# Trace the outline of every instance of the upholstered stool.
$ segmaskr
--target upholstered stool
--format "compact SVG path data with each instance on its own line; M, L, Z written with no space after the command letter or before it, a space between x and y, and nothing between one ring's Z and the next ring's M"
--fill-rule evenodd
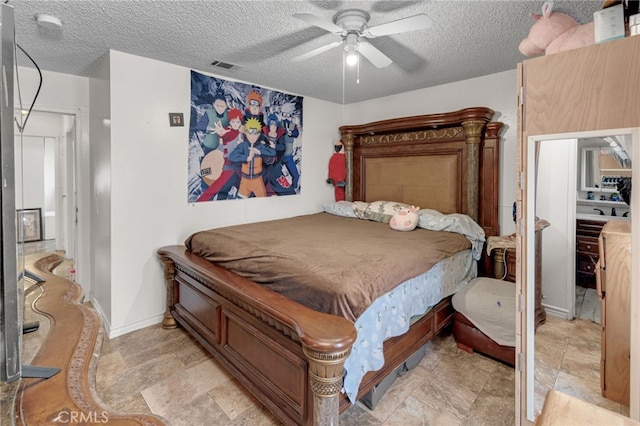
M463 289L452 297L452 304L455 311L453 331L456 343L459 348L468 352L475 351L489 356L512 366L515 366L515 334L516 306L515 285L510 282L484 277L479 277L474 279Z

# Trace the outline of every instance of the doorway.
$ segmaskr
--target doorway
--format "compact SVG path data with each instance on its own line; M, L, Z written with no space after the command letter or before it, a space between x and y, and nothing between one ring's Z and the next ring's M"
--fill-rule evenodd
M522 269L526 270L524 283L527 294L527 330L533 330L533 285L535 281L534 254L533 221L536 216L556 214L552 225L556 225L558 239L550 246L543 244L545 254L551 254L551 260L543 258L542 280L555 285L547 286L547 303L557 307L552 317L574 318L572 311L575 296L575 273L576 233L575 228L576 218L593 221L605 215L608 221L623 221L628 218L622 214L618 217L611 214L594 216L591 212L594 206L613 208L617 211L630 210L629 204L611 198L615 191L604 191L595 199L595 188L587 187L581 182L582 170L585 166L576 160L582 157L577 153L591 148L588 144L592 138L606 139L614 135L626 135L638 144L638 129L620 129L616 130L585 132L563 135L550 135L543 137L530 137L526 143L527 158L525 171L526 187L525 206L522 219L525 223L524 244L526 251L522 258ZM535 397L534 384L541 376L533 377L541 372L537 367L533 355L526 358L527 381L527 419L532 421L535 413L541 407L534 407ZM597 395L601 385L602 353L598 349L596 356L594 381ZM636 356L637 340L632 332L623 343L630 343L631 350L627 358ZM606 173L598 177L598 181L604 182L602 178L624 173L619 165L613 169L606 168ZM527 354L534 354L534 333L526 333ZM629 416L630 411L629 402L621 402L618 411ZM630 378L632 390L638 378L633 370L626 376ZM587 356L583 350L570 360L584 361ZM637 303L631 303L630 319L634 317L633 310ZM634 230L633 244L637 244L637 226ZM595 328L599 338L604 338L604 332ZM553 176L554 170L562 175L562 179ZM636 301L637 294L632 293L630 299ZM605 404L609 404L610 400L598 399ZM637 150L632 150L634 158L638 156ZM567 302L566 309L562 309L563 300ZM570 393L575 392L576 387L572 385ZM633 268L632 274L637 274L637 269ZM555 166L548 159L558 162ZM634 328L634 321L627 320ZM593 197L589 197L589 192L594 193ZM621 341L616 346L623 347ZM597 401L588 401L600 405ZM630 145L626 152L631 152ZM550 252L555 248L555 254Z
M16 180L21 191L16 191L16 210L33 211L37 213L40 229L36 236L24 245L25 253L41 252L64 251L67 258L74 259L76 250L76 175L75 171L76 121L75 114L33 110L22 132L14 125Z

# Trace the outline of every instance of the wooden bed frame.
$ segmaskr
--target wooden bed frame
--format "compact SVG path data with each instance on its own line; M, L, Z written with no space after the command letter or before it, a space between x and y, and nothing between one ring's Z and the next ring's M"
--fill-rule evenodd
M172 328L179 324L187 330L259 400L284 424L323 425L338 424L339 414L351 404L341 392L344 363L357 336L354 325L344 318L314 311L188 252L184 246L168 246L157 251L164 266L167 296L167 306L163 322L163 327ZM468 214L483 227L487 235L499 235L498 203L499 133L503 123L490 122L494 112L483 106L447 113L400 118L359 125L340 127L347 163L347 200L394 200L447 213L458 212ZM364 395L413 353L451 323L453 315L448 297L414 323L406 334L387 340L384 345L385 363L382 369L366 374L360 386L358 398Z

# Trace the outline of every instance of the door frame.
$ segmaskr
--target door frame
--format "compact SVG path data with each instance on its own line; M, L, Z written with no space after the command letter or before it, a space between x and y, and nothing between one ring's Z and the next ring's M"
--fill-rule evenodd
M55 159L56 181L55 187L56 207L56 250L64 250L68 258L76 259L78 223L77 214L77 175L79 154L77 150L77 140L80 110L47 107L33 109L31 113L57 114L64 124L65 117L71 117L73 124L69 126L62 125L63 131L52 131L57 134L29 133L28 121L22 136L50 138L55 139ZM71 133L74 137L70 139L66 137ZM14 139L21 136L14 133ZM13 110L19 111L19 107Z
M605 136L613 134L631 134L633 150L632 155L632 163L640 164L640 149L634 149L640 146L640 127L575 132L529 136L520 147L518 173L522 176L521 195L517 216L517 220L520 225L516 240L517 250L517 284L521 289L523 295L519 315L520 319L517 331L517 347L521 348L523 356L519 358L516 374L518 384L516 388L516 410L517 424L531 424L534 420L534 383L535 360L534 331L535 308L534 303L535 261L534 257L535 249L534 245L536 174L538 155L538 144L542 141L562 141L570 139ZM630 418L637 421L638 399L638 388L640 388L640 368L637 364L640 357L640 289L631 284L630 307L631 334L630 339ZM631 251L636 260L640 249L640 226L633 226L640 222L640 196L632 197L631 204L632 242ZM640 267L632 267L631 283L637 283L640 278ZM638 263L632 259L631 265Z

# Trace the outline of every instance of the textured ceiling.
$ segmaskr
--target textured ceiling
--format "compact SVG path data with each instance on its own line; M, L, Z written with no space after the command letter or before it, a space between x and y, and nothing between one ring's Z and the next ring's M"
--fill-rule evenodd
M291 93L346 104L514 69L525 57L519 53L518 46L533 23L530 12L540 13L543 1L304 1L209 1L74 0L9 0L15 9L17 41L44 70L84 76L89 76L95 63L111 49L158 60ZM335 48L303 62L291 62L292 58L326 44L339 40L337 36L292 17L294 12L310 12L330 22L338 11L353 8L362 9L370 14L370 27L420 13L426 13L435 23L429 29L371 39L371 43L394 61L390 66L378 69L365 60L361 61L358 84L355 68L343 68L342 48ZM602 1L555 1L556 6L568 7L581 12L589 22L594 11L601 9ZM62 19L62 30L40 28L33 17L38 13L49 14ZM236 65L231 71L212 66L214 59ZM31 66L26 56L18 52L19 65Z

